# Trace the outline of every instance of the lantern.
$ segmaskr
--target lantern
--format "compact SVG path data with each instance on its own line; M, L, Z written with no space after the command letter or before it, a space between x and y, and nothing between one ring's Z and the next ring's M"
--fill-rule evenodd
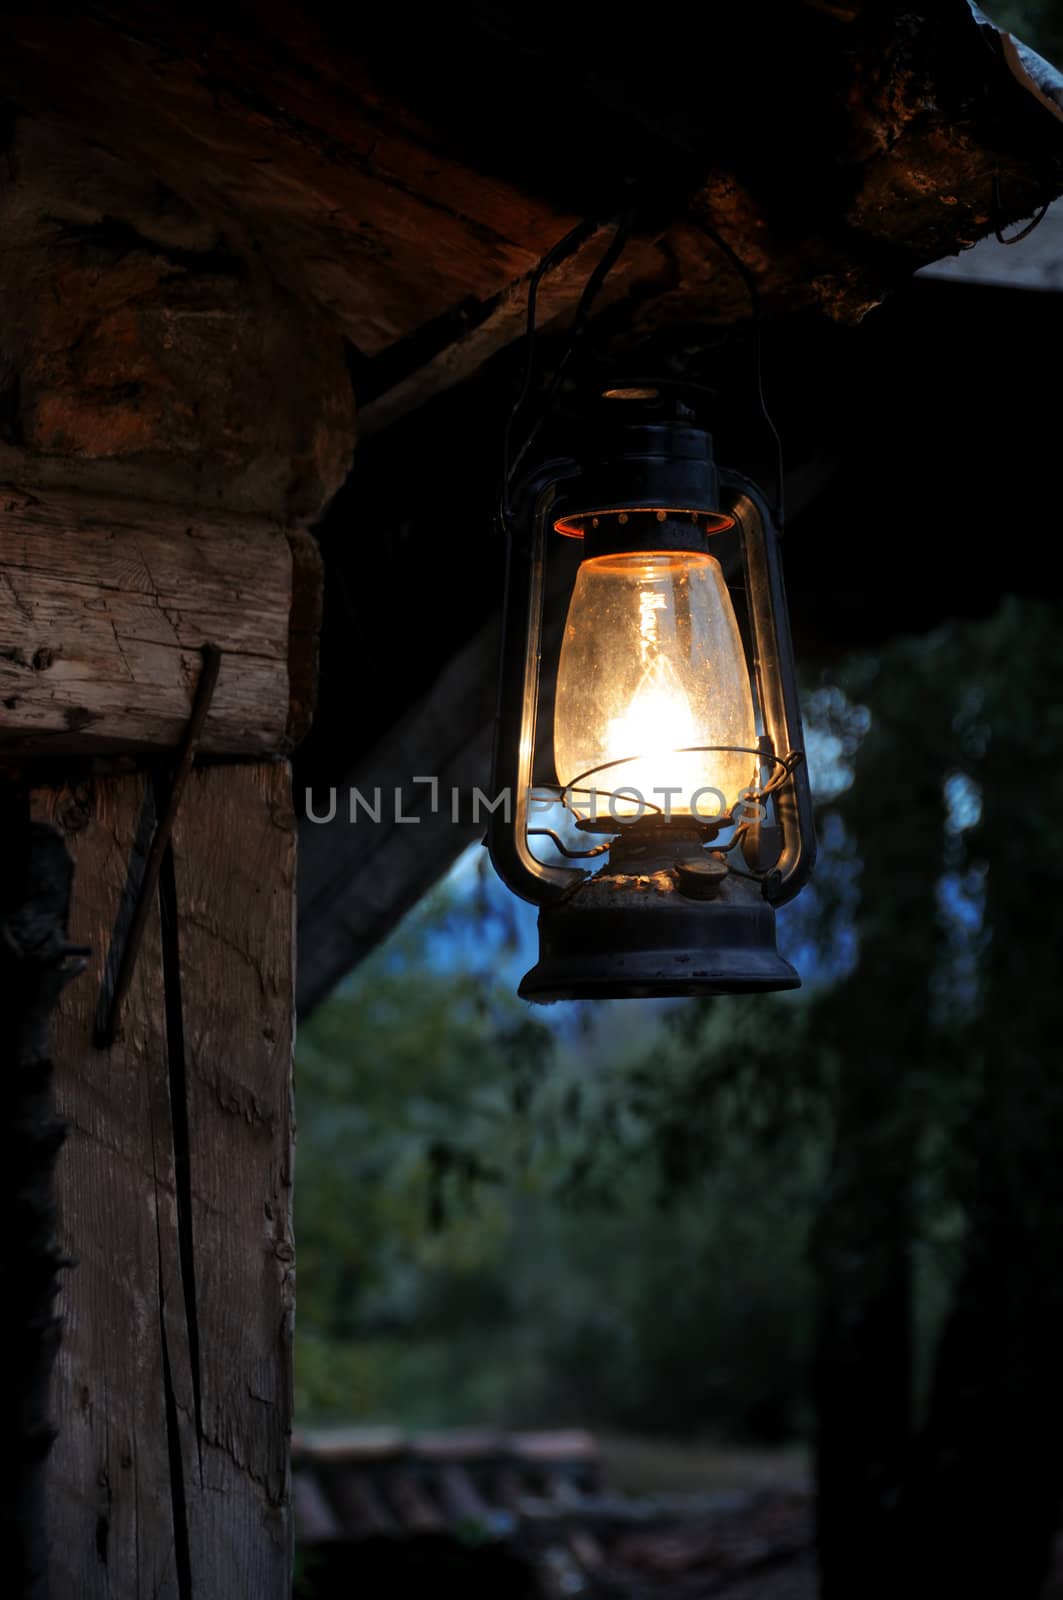
M500 696L495 752L495 794L507 800L492 813L488 841L496 871L516 894L539 905L540 958L519 991L532 1000L708 995L794 988L801 980L776 949L774 907L795 896L811 870L816 848L776 530L762 494L740 475L715 468L711 438L687 400L656 386L606 390L580 459L551 460L525 476L512 497ZM566 539L582 542L559 648L552 708L540 682L542 665L555 663L543 626L552 560ZM577 843L537 823L550 805L564 812ZM598 871L567 864L574 858L596 859ZM545 782L535 768L536 758L553 766ZM530 842L542 836L553 842L537 854Z

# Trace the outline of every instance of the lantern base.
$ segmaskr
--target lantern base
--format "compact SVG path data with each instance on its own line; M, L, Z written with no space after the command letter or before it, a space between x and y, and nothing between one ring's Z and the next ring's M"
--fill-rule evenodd
M640 875L604 871L582 883L563 899L541 908L539 916L540 959L520 984L520 997L540 1004L564 1000L691 997L788 990L800 987L800 975L776 950L774 909L764 900L759 884L729 872L705 899L706 888L681 870L664 868Z

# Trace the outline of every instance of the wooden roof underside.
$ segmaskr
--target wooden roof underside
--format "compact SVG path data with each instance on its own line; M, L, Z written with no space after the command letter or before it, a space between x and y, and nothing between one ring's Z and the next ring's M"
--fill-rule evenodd
M1014 74L994 31L977 26L966 0L940 0L924 9L877 0L798 0L749 6L672 5L664 25L605 26L600 9L546 1L531 9L469 3L458 9L267 4L216 8L129 3L70 7L45 3L3 8L0 91L14 106L60 113L97 141L138 160L260 258L281 282L335 314L354 348L363 436L466 377L522 332L525 278L546 251L576 220L638 207L636 234L610 284L610 295L631 298L623 320L631 344L671 324L726 324L749 314L745 285L701 229L716 228L754 276L767 310L811 307L853 321L907 274L1054 197L1063 179L1063 128ZM544 315L563 312L584 283L594 244L547 283Z
M842 422L860 393L881 432L883 403L860 386L889 359L898 397L898 348L852 342L864 314L917 269L1029 214L1063 190L1063 125L1050 99L1020 79L1015 54L959 0L916 6L880 0L795 0L751 6L680 4L618 28L599 9L546 0L531 9L470 2L457 9L266 4L214 8L126 2L70 8L44 2L0 14L0 96L19 111L61 119L80 135L137 161L221 229L232 248L343 326L360 411L356 471L322 527L327 573L324 673L318 723L301 759L301 782L390 786L423 771L463 786L483 782L494 691L500 563L491 528L500 416L511 399L529 275L548 249L581 218L603 219L595 235L543 283L541 322L562 330L620 211L634 208L634 232L596 307L594 353L600 363L659 371L702 366L746 388L751 279L775 344L774 399L787 426L796 543L803 505L818 510L806 554L840 549L846 476L859 462ZM301 889L302 1004L313 1005L439 873L475 830L440 824L379 830L305 827ZM810 649L874 640L886 626L872 606L863 632L844 639L794 567L795 622ZM743 465L768 470L756 421L730 441ZM985 368L1014 371L1014 346L988 328ZM963 346L962 316L949 359Z

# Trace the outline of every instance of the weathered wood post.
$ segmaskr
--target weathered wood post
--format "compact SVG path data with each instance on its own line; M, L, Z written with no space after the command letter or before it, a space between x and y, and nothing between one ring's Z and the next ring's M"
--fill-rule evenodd
M307 727L314 699L319 568L307 526L342 480L353 440L353 412L341 341L316 314L291 301L209 223L149 178L36 122L18 123L0 200L0 762L16 762L29 788L32 818L64 842L75 865L69 939L92 950L85 973L62 992L53 1023L55 1106L68 1131L56 1168L59 1249L69 1258L57 1301L62 1330L50 1411L59 1431L49 1459L42 1520L52 1600L215 1597L279 1600L291 1594L290 1407L294 820L286 755ZM149 846L208 640L222 648L220 675L165 858L115 1040L98 1044Z
M0 1009L4 1018L2 1067L3 1111L0 1120L0 1207L5 1221L0 1237L0 1272L6 1331L2 1392L5 1443L0 1468L0 1535L7 1560L7 1580L15 1593L36 1600L46 1594L48 1557L44 1511L47 1455L54 1435L50 1414L50 1380L59 1337L54 1304L63 1257L57 1245L53 1171L65 1129L54 1111L50 1038L52 1016L62 985L80 969L67 935L72 863L56 830L30 823L28 795L18 779L0 788L0 831L7 847L0 864Z

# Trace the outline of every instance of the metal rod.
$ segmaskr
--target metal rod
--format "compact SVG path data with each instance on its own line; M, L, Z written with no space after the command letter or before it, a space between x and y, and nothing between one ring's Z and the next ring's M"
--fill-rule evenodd
M148 851L143 875L115 980L114 988L105 1024L98 1030L95 1041L97 1048L109 1048L115 1041L122 1007L131 984L157 886L162 864L172 833L176 817L217 683L222 655L220 648L210 642L201 646L202 664L191 711L173 769L165 807L158 821Z
M742 801L757 801L774 793L804 759L803 751L791 752L782 758L769 749L727 745L678 747L667 754L704 753L737 753L757 756L763 762L771 761L777 770L769 783L758 789L751 788ZM567 794L590 794L608 799L620 797L620 791L589 789L581 787L583 780L612 767L646 759L645 753L613 759L580 773L568 784L540 784L540 788L557 788L559 802L567 807ZM664 814L664 808L643 799L642 805L658 814Z
M540 836L549 837L558 851L567 859L582 859L594 857L609 850L610 846L606 844L598 845L588 849L580 850L573 850L565 844L555 830L547 828L526 829L527 837Z

